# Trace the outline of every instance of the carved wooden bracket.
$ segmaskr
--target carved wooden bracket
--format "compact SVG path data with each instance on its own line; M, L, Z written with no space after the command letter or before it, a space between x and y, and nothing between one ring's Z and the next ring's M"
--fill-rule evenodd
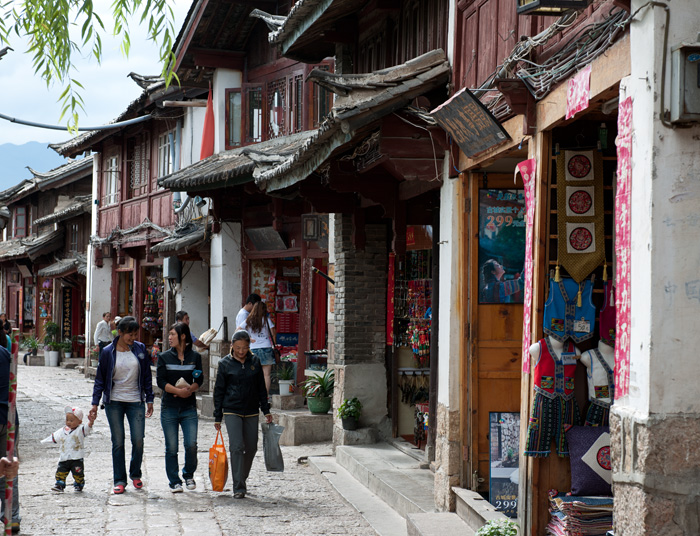
M494 80L498 89L503 95L511 109L517 114L523 114L523 134L534 134L536 126L536 111L535 100L523 81L517 78L508 78L506 79L498 78Z

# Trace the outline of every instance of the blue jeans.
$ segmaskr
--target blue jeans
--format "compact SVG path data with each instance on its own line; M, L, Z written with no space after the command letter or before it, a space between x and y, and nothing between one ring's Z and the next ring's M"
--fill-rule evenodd
M114 485L127 485L127 477L125 461L125 437L124 416L129 424L132 448L129 475L131 479L140 479L142 475L141 468L143 456L145 428L145 404L141 402L130 402L112 401L105 405L105 411L110 428L112 444L113 474Z
M182 473L184 479L191 479L197 467L197 444L198 422L197 410L195 406L181 408L162 406L161 411L161 423L165 440L165 461L166 473L171 487L182 482L178 474L178 446L179 442L178 431L178 426L182 428L184 441L185 463Z

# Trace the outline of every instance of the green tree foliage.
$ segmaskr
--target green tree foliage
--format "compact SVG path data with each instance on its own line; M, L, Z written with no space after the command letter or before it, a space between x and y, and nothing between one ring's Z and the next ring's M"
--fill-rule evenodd
M109 32L121 39L121 51L127 57L131 47L129 21L135 19L142 25L147 25L149 39L159 44L160 60L163 66L162 74L168 84L175 75L171 70L174 60L172 49L175 36L174 27L173 0L113 0L109 8L110 12L99 14L93 0L8 0L0 5L0 42L12 46L13 37L26 38L28 42L26 53L31 54L34 71L49 85L53 82L61 83L64 89L59 98L61 106L61 120L67 116L69 129L77 128L80 109L84 111L81 92L84 88L74 75L73 59L78 55L92 54L99 63L102 58L102 38ZM114 22L108 28L103 21L109 15Z

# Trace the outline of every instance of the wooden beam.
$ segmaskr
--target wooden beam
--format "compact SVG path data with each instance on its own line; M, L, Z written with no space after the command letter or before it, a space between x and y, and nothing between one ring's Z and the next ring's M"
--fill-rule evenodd
M233 69L242 71L245 66L245 52L231 51L225 51L210 49L193 49L189 50L196 66L200 67Z
M201 99L194 99L196 100L184 101L163 101L162 104L163 107L207 107L207 100Z
M187 52L192 39L197 29L208 4L208 0L203 0L192 20L190 25L186 28L185 37L182 42L179 51L175 51L177 52L176 62L172 71L177 72Z
M516 116L501 124L511 139L501 144L476 155L469 159L464 153L460 151L459 156L459 169L461 173L482 166L486 161L500 157L505 152L519 145L524 138L529 137L524 135L523 130L523 120L522 116Z

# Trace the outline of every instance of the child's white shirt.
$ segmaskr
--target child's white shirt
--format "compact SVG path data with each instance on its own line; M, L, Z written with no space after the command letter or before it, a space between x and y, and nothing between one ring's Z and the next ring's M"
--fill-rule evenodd
M58 430L43 440L42 443L52 442L59 445L59 461L75 460L84 458L84 438L92 432L92 427L88 424L80 424L77 428L71 429L66 426Z

